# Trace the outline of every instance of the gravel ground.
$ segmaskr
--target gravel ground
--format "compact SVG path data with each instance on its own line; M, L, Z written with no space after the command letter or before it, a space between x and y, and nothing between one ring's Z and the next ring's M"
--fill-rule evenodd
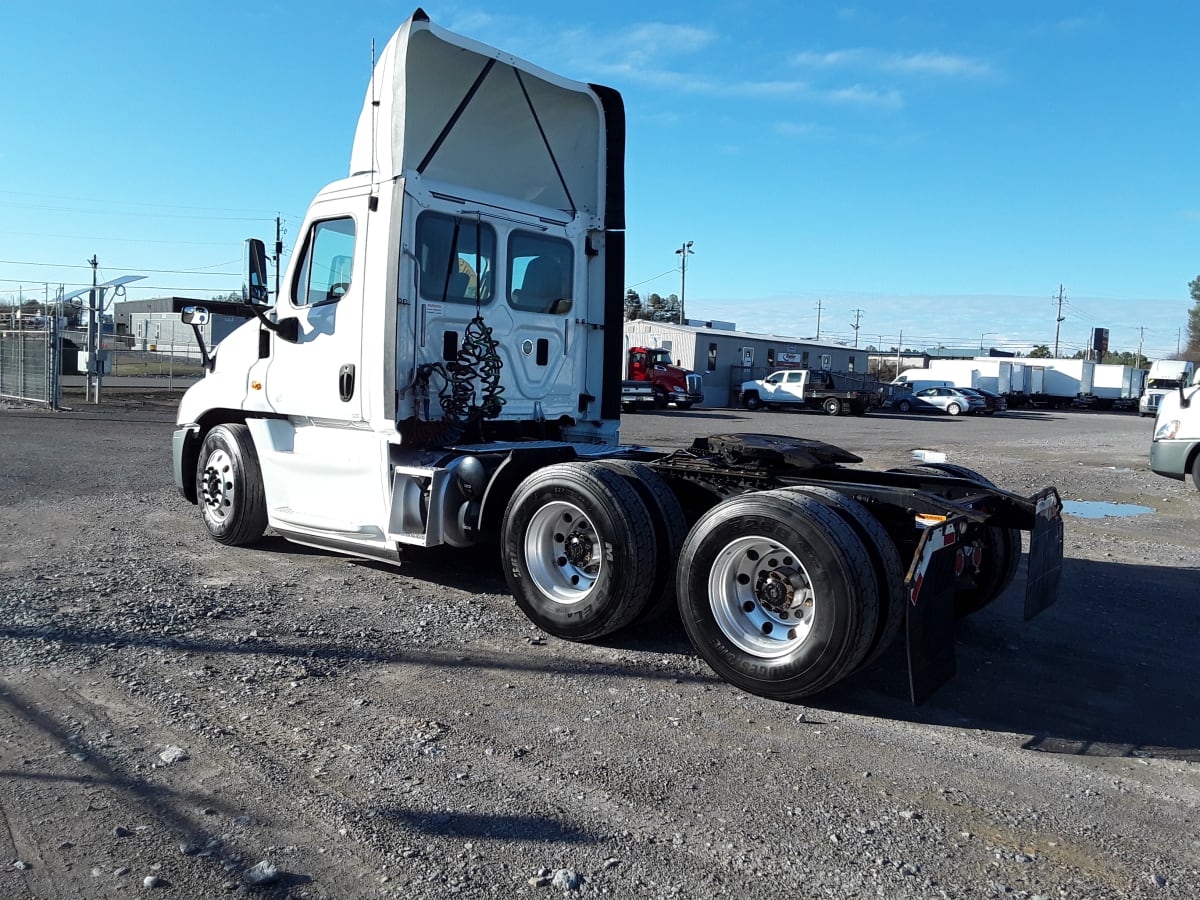
M543 636L516 610L495 560L479 553L410 552L398 570L293 546L271 535L253 549L224 548L207 539L195 509L176 494L170 476L171 403L109 394L105 406L58 413L0 408L0 638L0 897L178 896L470 898L604 895L622 898L926 897L1187 898L1200 891L1200 723L1194 691L1200 604L1197 580L1200 495L1147 471L1150 421L1126 414L1018 413L978 420L877 415L863 419L712 409L632 415L624 423L625 440L670 448L706 433L757 431L819 437L860 453L873 467L906 464L914 448L938 449L1016 491L1057 484L1064 498L1144 504L1155 512L1134 518L1068 519L1064 584L1058 604L1030 624L1019 621L1023 575L1000 601L959 626L958 677L921 707L911 707L899 650L810 705L788 705L747 695L718 680L693 654L678 624L585 646Z

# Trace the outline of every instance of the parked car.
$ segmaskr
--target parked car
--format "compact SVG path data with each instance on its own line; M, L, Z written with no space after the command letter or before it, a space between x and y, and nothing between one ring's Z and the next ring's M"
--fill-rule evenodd
M994 415L996 412L1007 411L1007 401L1003 395L979 388L963 388L956 388L961 392L970 395L975 395L984 400L985 408L979 412L985 415Z
M901 412L920 411L936 411L955 416L964 413L983 412L987 406L981 396L970 396L957 388L945 387L931 387L914 393L897 392L887 404Z

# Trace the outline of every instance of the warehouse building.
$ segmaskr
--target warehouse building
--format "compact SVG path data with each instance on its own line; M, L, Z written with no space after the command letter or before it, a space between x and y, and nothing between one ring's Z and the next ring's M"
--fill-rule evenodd
M624 360L630 347L664 348L669 350L675 363L702 375L706 406L736 405L741 383L746 380L759 379L780 368L805 368L866 374L868 356L866 350L801 338L736 331L734 323L688 319L686 324L633 320L624 323Z

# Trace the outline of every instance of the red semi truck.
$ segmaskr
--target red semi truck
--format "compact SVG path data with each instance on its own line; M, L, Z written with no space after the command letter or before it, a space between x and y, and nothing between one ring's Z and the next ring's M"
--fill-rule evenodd
M628 350L626 378L630 381L649 382L654 390L656 407L663 408L673 402L678 409L687 409L703 400L701 376L692 371L672 363L669 349L633 347Z

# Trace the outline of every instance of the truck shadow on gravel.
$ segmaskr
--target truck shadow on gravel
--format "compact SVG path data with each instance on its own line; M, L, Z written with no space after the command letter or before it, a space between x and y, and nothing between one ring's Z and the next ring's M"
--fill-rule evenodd
M1079 755L1156 757L1200 761L1200 720L1190 693L1200 659L1196 637L1200 630L1199 570L1067 558L1058 602L1034 621L1023 623L1020 612L1025 588L1023 572L998 602L957 624L957 675L919 708L909 701L903 641L898 642L876 665L804 704L810 707L948 727L981 729L1029 735L1024 745L1029 750ZM636 655L629 676L644 677L649 667L638 664L637 654L679 659L679 671L667 672L657 663L653 674L691 682L721 683L713 673L697 674L696 656L676 614L632 626L592 644ZM434 554L414 554L401 568L407 576L429 581L431 590L446 586L509 597L498 560L482 552L469 567ZM590 672L617 675L622 666L560 660L549 667L585 676ZM455 663L527 667L532 661L475 660ZM357 561L382 572L396 571L386 565Z
M1198 658L1196 633L1200 632L1200 569L1166 568L1067 558L1059 602L1030 623L1020 619L1024 582L1021 578L994 605L958 624L957 676L918 708L909 705L902 647L895 647L874 670L856 675L823 696L817 705L827 709L930 724L1025 734L1024 749L1082 756L1165 758L1200 762L1200 724L1193 693Z
M12 784L24 781L54 782L86 788L90 796L102 798L98 807L89 799L85 813L91 815L97 834L106 826L118 838L141 848L144 840L125 825L132 825L121 816L153 816L165 834L179 843L180 854L205 862L216 883L231 881L230 872L245 871L265 853L266 848L252 848L235 838L228 823L245 810L239 803L230 804L215 794L176 790L165 783L161 775L151 783L148 779L124 771L121 765L84 742L78 730L68 731L11 684L5 683L0 691L0 707L15 720L26 724L61 752L29 760L30 765L17 770L0 770L0 779ZM308 876L277 870L269 882L257 884L253 895L266 898L293 896L293 889L312 882ZM97 789L106 787L126 805L114 806ZM174 886L169 878L160 878L159 887L167 888Z

